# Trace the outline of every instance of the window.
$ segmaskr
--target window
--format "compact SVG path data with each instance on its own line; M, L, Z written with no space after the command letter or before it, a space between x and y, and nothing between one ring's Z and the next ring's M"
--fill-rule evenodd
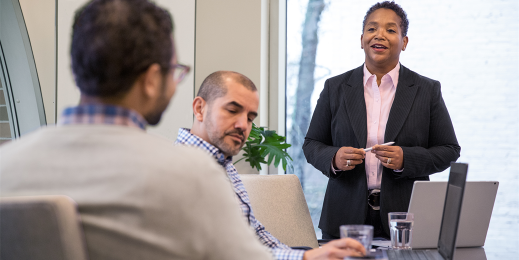
M7 104L7 95L6 90L1 86L3 86L0 80L0 144L11 140L13 136L12 122L10 113L10 110Z
M441 81L443 96L453 122L458 140L462 148L459 162L470 163L468 180L498 180L500 184L487 237L485 250L489 259L514 258L518 251L519 241L519 172L518 168L519 150L519 77L519 54L517 41L519 37L519 3L513 0L494 1L472 0L446 1L425 1L397 1L407 13L410 23L408 35L410 40L406 50L400 54L401 64L420 74ZM294 173L300 177L318 237L320 239L320 231L317 227L328 178L311 166L298 153L307 129L296 131L294 126L304 125L296 115L296 111L305 110L311 115L326 79L363 65L364 53L360 48L360 39L365 12L377 1L333 1L309 0L318 9L321 2L325 5L318 24L318 42L313 77L315 83L309 92L301 92L309 96L297 95L302 47L302 28L307 12L308 0L287 0L287 6L287 127L288 142L296 145L289 150L297 166ZM431 176L432 180L447 180L448 170Z
M0 144L35 130L46 123L40 86L33 55L22 12L18 1L0 0L2 7L0 10L0 22L1 26L0 35Z

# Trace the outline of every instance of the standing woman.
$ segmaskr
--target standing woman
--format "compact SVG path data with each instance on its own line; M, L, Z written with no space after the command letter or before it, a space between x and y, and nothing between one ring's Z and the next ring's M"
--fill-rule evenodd
M407 211L414 181L419 180L429 180L429 175L445 170L460 156L460 150L449 114L443 100L439 82L420 75L410 70L399 63L400 52L405 50L408 43L407 31L409 23L405 11L394 2L385 1L374 5L368 10L364 19L361 46L365 53L365 65L328 79L317 103L303 147L307 161L329 178L319 225L323 234L323 239L339 238L339 226L346 224L366 224L375 226L375 237L389 238L388 213ZM381 146L377 144L395 142L393 146ZM372 151L366 152L361 148L374 146Z

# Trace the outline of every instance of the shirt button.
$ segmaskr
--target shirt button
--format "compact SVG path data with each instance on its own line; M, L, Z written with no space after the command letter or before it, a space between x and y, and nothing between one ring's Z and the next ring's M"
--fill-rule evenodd
M374 121L374 124L377 124L377 121Z

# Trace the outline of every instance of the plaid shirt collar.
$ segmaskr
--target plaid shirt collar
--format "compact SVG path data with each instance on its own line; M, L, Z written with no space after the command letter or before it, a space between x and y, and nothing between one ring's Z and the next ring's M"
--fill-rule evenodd
M178 134L177 138L175 142L177 144L187 145L196 147L200 148L205 151L206 151L210 154L216 159L219 164L225 167L230 163L232 163L232 156L226 158L222 151L218 148L207 142L195 135L190 132L190 129L186 128L180 128Z
M117 125L138 128L145 130L147 122L140 114L132 110L118 106L103 104L85 104L67 108L63 112L58 123L60 125L90 124L96 124Z

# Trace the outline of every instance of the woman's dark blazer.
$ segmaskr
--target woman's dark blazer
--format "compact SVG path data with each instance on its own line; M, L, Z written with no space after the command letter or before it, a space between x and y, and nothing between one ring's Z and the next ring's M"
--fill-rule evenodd
M331 235L339 236L339 226L346 224L364 224L368 208L367 200L368 194L365 163L356 166L353 170L341 172L335 175L331 170L332 159L340 147L347 146L358 148L365 148L367 140L367 120L363 81L363 66L328 79L318 101L304 142L303 149L307 161L329 178L323 205L319 228ZM414 180L429 180L429 175L444 170L450 166L450 162L458 160L461 149L457 141L451 120L441 94L440 83L435 80L429 79L401 66L394 100L389 115L383 142L393 141L403 149L404 165L403 172L398 173L388 168L383 168L381 187L381 218L385 232L389 235L388 212L407 212Z

